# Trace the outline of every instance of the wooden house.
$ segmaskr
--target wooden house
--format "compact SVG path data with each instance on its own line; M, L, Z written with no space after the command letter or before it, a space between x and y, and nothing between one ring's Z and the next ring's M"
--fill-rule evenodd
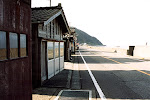
M31 100L32 98L32 77L31 73L32 69L32 65L31 60L32 62L32 57L31 50L32 52L31 43L31 0L0 0L0 100Z
M64 59L67 63L67 61L71 61L71 46L70 39L71 31L70 34L66 34L63 38L65 40L64 45Z
M71 53L75 54L76 48L77 36L76 35L75 28L74 27L70 27L71 32L70 37L70 41L71 49Z
M53 76L60 72L64 67L64 43L63 36L64 36L70 33L70 30L62 8L60 4L58 6L52 7L46 7L36 8L32 8L32 42L33 40L32 47L33 47L32 50L33 55L32 56L32 66L33 66L32 70L33 78L32 76L33 82L33 86L34 88L42 85L45 81L49 79Z
M74 54L75 54L76 50L77 36L76 31L75 33L75 28L74 27L70 27L70 33L64 36L65 43L64 46L65 46L64 51L65 49L64 55L65 53L64 57L65 61L71 61L71 57L72 59L71 55Z

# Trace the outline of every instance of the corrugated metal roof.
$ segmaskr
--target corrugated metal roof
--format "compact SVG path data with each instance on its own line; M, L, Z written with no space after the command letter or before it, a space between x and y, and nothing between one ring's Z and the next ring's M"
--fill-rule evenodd
M63 9L59 7L41 7L39 8L32 8L32 21L33 23L36 22L40 21L41 22L47 21L49 18L56 14Z

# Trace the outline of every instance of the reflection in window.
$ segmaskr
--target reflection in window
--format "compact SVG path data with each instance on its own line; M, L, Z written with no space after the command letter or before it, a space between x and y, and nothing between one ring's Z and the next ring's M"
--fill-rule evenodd
M53 58L53 42L48 42L48 60L54 59Z
M20 56L23 57L27 56L27 47L26 42L27 44L26 39L26 35L24 34L20 34Z
M18 56L18 35L15 33L11 33L9 34L10 44L10 58L17 58Z
M7 58L7 54L6 43L6 32L0 31L0 60L5 60Z
M64 56L64 43L62 42L60 42L60 56Z
M55 58L59 57L59 42L55 42Z

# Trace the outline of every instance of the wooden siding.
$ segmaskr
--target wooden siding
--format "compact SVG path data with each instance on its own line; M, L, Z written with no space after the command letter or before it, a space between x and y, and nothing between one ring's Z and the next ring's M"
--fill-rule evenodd
M7 32L7 58L9 59L2 61L0 61L0 99L3 100L31 100L32 98L32 86L31 69L32 69L31 65L32 60L31 59L31 31L30 27L31 27L30 23L31 17L31 10L30 6L31 0L0 0L0 30L3 31ZM10 50L8 49L9 47L9 35L8 37L9 32L14 32L18 34L22 33L27 35L27 50L28 56L26 57L21 57L13 59L10 59L10 53L9 55Z
M38 27L38 33L39 31L38 36L46 39L53 39L58 41L63 40L62 36L63 34L62 30L61 25L58 24L60 24L57 19L58 18L55 19L46 25L44 27L44 24L39 24Z
M40 60L41 54L41 40L42 39L38 38L38 24L32 24L32 82L33 88L35 88L41 85L41 67L40 69L41 65L41 58Z

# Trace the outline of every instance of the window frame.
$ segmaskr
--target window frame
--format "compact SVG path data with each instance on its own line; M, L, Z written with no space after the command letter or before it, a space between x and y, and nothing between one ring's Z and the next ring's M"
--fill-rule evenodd
M60 46L60 42L55 42L55 54L55 58L59 58L60 56L60 49L59 51ZM58 43L57 48L57 52L56 51L56 43ZM57 54L56 56L56 52Z
M64 43L65 42L60 42L60 57L64 57ZM61 45L62 47L61 43L63 44L63 56L61 53Z
M28 47L29 43L28 38L28 34L24 33L20 33L11 31L0 30L1 31L6 33L6 59L0 60L0 62L8 61L13 60L25 58L29 57L28 56ZM18 53L17 51L18 57L12 58L11 59L10 51L11 47L10 49L10 33L16 33L17 34L17 38L18 44L17 42L18 49ZM20 39L20 34L26 35L26 56L22 56L21 58L21 49L20 51L21 47L20 44L21 46L20 42L21 44Z
M51 60L54 59L54 42L52 41L48 41L47 44L47 56L49 62ZM49 52L48 46L49 47L48 43L52 43L53 47L52 48L52 52L53 54L52 55L53 57L49 59L48 53L49 55L48 51Z

